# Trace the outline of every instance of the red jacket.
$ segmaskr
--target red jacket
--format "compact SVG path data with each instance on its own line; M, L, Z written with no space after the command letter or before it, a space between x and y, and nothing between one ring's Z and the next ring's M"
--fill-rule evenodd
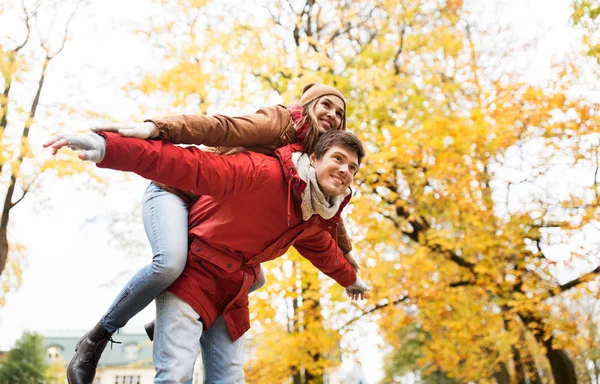
M182 148L162 141L125 138L113 133L102 133L106 138L106 155L99 167L135 172L143 177L193 192L201 197L189 210L189 234L190 248L185 269L169 290L191 305L200 316L207 328L222 313L233 341L249 330L248 289L254 281L259 264L283 255L292 245L317 268L345 287L356 282L356 273L335 243L334 236L342 208L347 204L349 196L343 203L338 212L332 219L326 220L317 215L303 222L300 208L301 194L307 185L298 176L291 158L293 152L301 150L300 145L290 145L277 150L274 157L252 152L222 156L205 152L195 147Z

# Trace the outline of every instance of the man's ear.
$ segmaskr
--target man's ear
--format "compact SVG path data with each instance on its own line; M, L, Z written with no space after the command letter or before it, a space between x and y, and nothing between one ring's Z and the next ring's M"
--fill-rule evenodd
M311 167L312 165L313 167L316 162L317 160L315 153L311 153L309 157Z

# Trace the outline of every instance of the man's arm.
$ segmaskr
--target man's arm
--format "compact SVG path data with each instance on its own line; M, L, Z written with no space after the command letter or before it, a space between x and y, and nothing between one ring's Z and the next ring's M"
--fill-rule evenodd
M95 134L65 136L61 139L54 139L44 145L46 147L51 146L54 153L63 146L76 147L80 159L96 161L98 167L133 172L145 178L203 195L209 195L222 198L246 193L261 187L266 182L265 173L261 171L267 166L265 162L255 162L259 155L247 153L229 156L221 156L205 152L195 147L180 148L168 142L122 137L112 132L100 132L99 136ZM96 159L89 158L89 154L95 153L89 149L96 150L99 141L105 146L102 150L103 156ZM106 139L104 143L100 135Z
M309 260L314 266L327 275L335 280L345 288L355 283L357 279L357 274L355 269L345 257L329 233L325 231L320 231L314 235L296 241L294 246L302 256Z

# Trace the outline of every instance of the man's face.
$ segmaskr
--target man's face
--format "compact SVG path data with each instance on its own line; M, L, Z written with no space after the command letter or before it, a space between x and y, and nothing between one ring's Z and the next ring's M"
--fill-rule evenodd
M336 130L340 128L344 114L344 103L339 97L331 95L327 95L320 98L314 106L314 110L318 123L319 131L323 133L332 129Z
M321 159L317 159L315 154L310 154L310 162L316 172L317 179L320 189L326 197L331 197L341 195L344 193L353 181L354 176L359 167L357 154L354 152L339 146L334 146L327 151Z

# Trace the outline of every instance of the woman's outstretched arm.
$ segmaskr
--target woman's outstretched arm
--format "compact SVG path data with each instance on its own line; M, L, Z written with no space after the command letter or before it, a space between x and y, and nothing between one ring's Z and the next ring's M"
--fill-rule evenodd
M177 144L189 144L204 145L214 147L240 147L265 146L274 148L294 142L296 138L294 125L290 114L283 105L262 108L252 114L239 116L216 115L211 116L201 115L179 115L156 119L147 120L143 123L123 124L112 124L97 126L91 130L97 131L108 131L117 132L123 136L134 137L145 139L154 138L168 141Z

